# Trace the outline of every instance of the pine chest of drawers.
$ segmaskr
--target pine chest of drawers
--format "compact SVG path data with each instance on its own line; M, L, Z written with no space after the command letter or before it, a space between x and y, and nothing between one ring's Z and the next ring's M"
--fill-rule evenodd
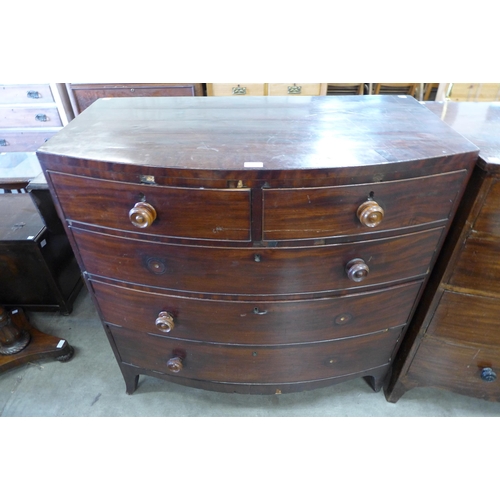
M217 97L115 99L96 102L38 151L38 156L122 373L128 394L135 391L141 373L200 388L230 392L274 394L315 388L363 376L376 391L380 389L461 197L477 154L477 148L445 125L436 116L413 99L388 96L347 97L249 97L245 100Z

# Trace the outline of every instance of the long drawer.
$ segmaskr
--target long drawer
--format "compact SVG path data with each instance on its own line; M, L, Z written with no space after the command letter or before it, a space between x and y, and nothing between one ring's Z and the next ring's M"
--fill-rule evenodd
M21 104L48 103L54 102L54 98L49 84L17 84L15 85L0 85L0 104L4 104L11 105L15 103L17 105Z
M229 301L188 298L141 291L92 280L92 287L99 304L104 321L144 333L181 339L230 344L253 344L266 345L300 343L336 339L370 333L401 325L406 323L416 296L421 286L421 282L407 284L386 290L327 299L259 302L253 301ZM172 319L171 331L166 331L161 313L167 313ZM161 324L156 325L157 318Z
M13 151L17 152L34 151L51 137L58 132L62 128L54 128L44 127L37 130L31 129L18 129L0 130L0 153Z
M174 358L181 357L183 366L182 370L173 374L179 377L226 383L291 383L301 381L312 381L333 378L364 371L387 365L390 361L394 347L401 333L401 328L391 329L353 339L339 340L310 344L274 347L250 346L231 346L174 340L146 334L139 334L132 330L111 326L110 329L122 362L162 373L169 373L168 362Z
M499 333L500 321L500 299L455 293L446 291L442 296L439 304L425 333L442 339L461 343L488 346L500 349L500 337Z
M73 227L72 231L86 271L91 274L144 285L179 291L244 295L276 295L320 292L375 286L423 276L427 273L437 244L441 236L442 228L396 237L356 243L310 247L272 248L236 248L191 246L150 242L102 234ZM361 259L368 267L366 278L358 282L350 280L345 267L355 259Z
M250 241L251 210L249 189L202 189L156 186L99 180L85 177L49 172L50 177L54 185L66 219L108 228L163 236L206 239ZM133 225L129 213L137 204L146 202L156 211L156 218L150 226L142 228ZM75 197L74 193L79 190L85 190L85 196Z
M57 108L54 103L53 107L49 105L45 106L15 107L17 106L7 107L0 107L0 127L58 127L63 125Z
M483 370L489 368L498 375L500 374L500 349L494 348L469 345L461 345L453 341L448 341L431 337L426 337L420 346L410 368L412 380L423 385L440 387L474 397L493 400L499 400L500 388L500 376L492 381L483 380L484 374Z
M405 180L333 187L290 189L263 189L263 234L265 240L319 238L377 232L406 228L415 228L427 224L448 219L449 215L467 172L463 170L450 173ZM364 226L357 215L358 208L369 199L375 201L383 211L382 221L375 226ZM362 209L359 216L363 215Z

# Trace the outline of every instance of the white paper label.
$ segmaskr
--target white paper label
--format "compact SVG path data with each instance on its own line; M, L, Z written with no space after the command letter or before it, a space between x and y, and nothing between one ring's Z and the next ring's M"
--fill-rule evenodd
M261 162L244 162L244 168L263 168L263 163Z
M40 245L42 249L45 245L46 246L47 243L45 239L43 240L42 240L40 244Z
M56 347L59 349L63 347L65 345L66 341L64 340L60 340Z

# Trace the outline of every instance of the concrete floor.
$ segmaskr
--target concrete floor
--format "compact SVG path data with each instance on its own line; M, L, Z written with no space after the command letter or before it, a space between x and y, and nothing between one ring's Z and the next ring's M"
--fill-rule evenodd
M382 392L374 393L362 378L322 389L292 394L262 396L219 393L190 388L141 375L137 391L131 396L126 394L124 381L87 291L83 289L77 299L73 313L67 317L54 313L28 312L31 323L41 331L66 339L76 350L72 361L65 363L47 359L29 363L0 375L0 416L7 417L136 417L370 417L477 417L500 416L500 403L489 402L430 388L420 388L409 391L395 404L386 401Z

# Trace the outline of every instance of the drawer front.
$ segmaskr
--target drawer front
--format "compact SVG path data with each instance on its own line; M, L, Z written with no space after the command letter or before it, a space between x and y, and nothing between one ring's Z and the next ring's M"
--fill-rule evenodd
M483 233L500 238L500 182L496 181L492 186L485 200L478 217L474 225L474 230Z
M207 300L172 296L135 290L92 280L92 287L97 298L103 319L107 322L145 333L180 339L233 344L253 344L266 345L300 343L343 338L380 331L388 327L400 326L406 323L422 282L399 286L383 291L326 299L264 302ZM173 326L169 332L158 328L155 324L162 311L172 316Z
M449 292L444 292L438 307L427 330L427 334L446 340L453 340L465 344L480 344L500 349L500 299L472 296Z
M20 152L34 152L50 138L60 130L60 128L49 128L38 131L18 129L14 131L12 130L0 130L0 153L13 151Z
M477 291L483 294L491 294L500 297L500 260L498 256L500 255L500 239L470 237L466 242L454 267L453 273L449 280L451 285Z
M100 234L89 231L73 228L73 233L86 269L89 274L178 291L248 295L270 294L275 295L309 293L373 286L425 275L443 229L432 230L394 238L358 243L317 247L287 248L228 248L174 245L136 240ZM347 277L346 264L356 258L362 258L369 265L369 273L364 281L354 282Z
M401 332L399 328L359 337L355 339L341 340L295 346L264 347L260 346L232 346L181 341L139 333L123 328L110 327L115 342L121 359L125 363L164 373L169 373L167 366L169 360L177 356L183 358L183 368L176 375L180 377L226 383L288 383L326 379L368 370L389 364L394 347Z
M263 232L265 240L277 240L330 237L359 234L415 227L447 219L467 173L465 170L451 173L406 180L357 185L319 188L285 189L267 189L263 191ZM359 208L371 197L384 212L382 221L376 227L368 227L362 224L357 214ZM359 214L363 217L363 209Z
M268 95L273 96L291 96L295 95L304 96L317 96L321 95L322 87L321 83L268 83Z
M196 238L212 240L226 240L249 241L251 220L250 211L250 189L200 189L165 187L98 180L84 177L48 172L67 219L97 226L144 234L185 238ZM138 228L131 223L129 212L141 201L147 202L155 209L156 218L149 228ZM74 192L85 192L85 197L75 197Z
M25 104L48 103L52 103L54 100L49 84L22 84L20 85L0 85L0 104Z
M262 96L266 95L266 84L262 83L213 83L208 85L208 91L209 95L216 96Z
M193 84L178 84L180 85L141 87L143 86L117 87L113 88L101 86L90 88L80 88L72 87L72 91L77 102L79 112L83 111L99 98L141 97L160 97L173 96L177 97L188 96L193 96L197 95L195 85Z
M482 348L446 342L431 338L426 338L420 346L410 368L409 375L411 380L415 380L422 385L444 388L473 397L492 400L500 400L500 350L491 348ZM491 368L498 375L496 380L488 382L481 378L484 368Z
M63 125L59 115L57 107L48 107L0 107L0 127L10 128L13 127L58 127Z

